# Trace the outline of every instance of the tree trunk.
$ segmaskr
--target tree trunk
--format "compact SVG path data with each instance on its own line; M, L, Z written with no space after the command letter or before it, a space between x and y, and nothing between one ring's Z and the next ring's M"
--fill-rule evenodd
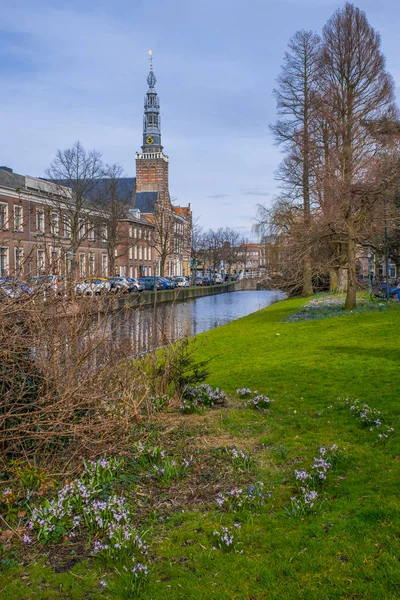
M302 296L307 297L313 295L312 276L312 267L310 257L306 256L304 260L303 269L303 273Z
M348 276L346 268L340 267L338 270L338 281L337 292L342 293L346 291L347 289Z
M338 291L338 287L339 269L335 268L331 268L329 272L329 288L330 292L337 293Z
M355 308L356 304L356 287L357 283L356 274L356 247L355 240L351 237L349 237L347 249L348 269L348 273L347 290L345 304L344 308L348 310Z

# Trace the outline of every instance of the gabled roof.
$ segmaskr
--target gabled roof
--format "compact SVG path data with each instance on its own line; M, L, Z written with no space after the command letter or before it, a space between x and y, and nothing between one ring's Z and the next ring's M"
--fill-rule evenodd
M155 205L157 201L158 197L158 191L141 191L136 193L134 203L134 208L138 209L143 213L153 213L155 210Z

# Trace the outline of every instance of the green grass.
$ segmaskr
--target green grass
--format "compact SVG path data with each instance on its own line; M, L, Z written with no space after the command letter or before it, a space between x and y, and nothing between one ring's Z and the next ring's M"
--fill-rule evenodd
M292 323L282 322L283 317L300 309L305 300L296 299L282 302L237 321L199 336L198 359L213 357L209 382L233 395L238 387L254 388L274 399L269 411L263 413L244 407L244 400L233 400L227 408L210 410L201 415L160 414L147 426L155 443L163 444L171 455L193 456L193 467L187 479L172 484L170 488L142 488L137 511L138 526L147 528L153 570L149 585L140 597L148 599L223 600L315 600L352 599L389 600L400 599L399 472L400 438L399 413L400 306L394 305L382 312L365 312L331 319ZM39 562L40 546L35 546L36 555L31 555L24 566L0 566L0 598L6 600L69 598L109 598L98 582L108 569L89 558L59 573ZM218 491L230 489L235 482L242 487L261 479L272 493L262 510L241 515L242 554L212 550L214 529L232 525L236 516L216 510L215 498ZM309 468L320 445L339 445L342 459L332 468L320 495L325 499L312 512L289 519L284 510L294 492L293 469ZM377 444L377 432L361 427L348 408L340 407L336 398L357 398L382 412L383 419L395 428L394 437L385 444ZM256 464L250 474L232 466L220 449L234 445L253 455ZM136 491L137 478L126 476L126 485ZM18 547L9 556L21 562Z

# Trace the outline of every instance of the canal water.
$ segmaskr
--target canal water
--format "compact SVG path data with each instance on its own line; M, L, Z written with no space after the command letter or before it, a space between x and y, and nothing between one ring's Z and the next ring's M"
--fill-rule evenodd
M261 290L263 291L245 291L225 293L192 299L180 302L157 304L155 312L153 306L148 306L138 309L118 314L111 318L109 327L112 339L120 349L123 344L125 356L138 356L153 349L173 342L220 326L259 310L287 297L283 292Z

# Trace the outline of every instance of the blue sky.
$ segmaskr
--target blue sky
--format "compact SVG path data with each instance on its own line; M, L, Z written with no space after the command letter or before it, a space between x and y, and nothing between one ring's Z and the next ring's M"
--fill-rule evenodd
M232 226L249 237L257 203L270 204L278 188L273 175L280 159L279 151L274 145L267 126L275 120L275 102L271 94L288 40L298 29L311 29L319 32L340 3L323 0L154 0L15 0L3 7L0 25L0 107L1 129L0 164L9 166L19 173L41 177L58 148L65 149L79 138L87 149L99 149L108 163L120 162L127 175L135 175L134 157L141 144L143 104L148 70L148 50L152 48L161 106L164 152L170 156L170 193L181 205L189 203L204 227ZM355 4L366 11L369 21L381 34L388 67L398 87L400 81L398 27L400 20L400 3L396 0L361 0Z

